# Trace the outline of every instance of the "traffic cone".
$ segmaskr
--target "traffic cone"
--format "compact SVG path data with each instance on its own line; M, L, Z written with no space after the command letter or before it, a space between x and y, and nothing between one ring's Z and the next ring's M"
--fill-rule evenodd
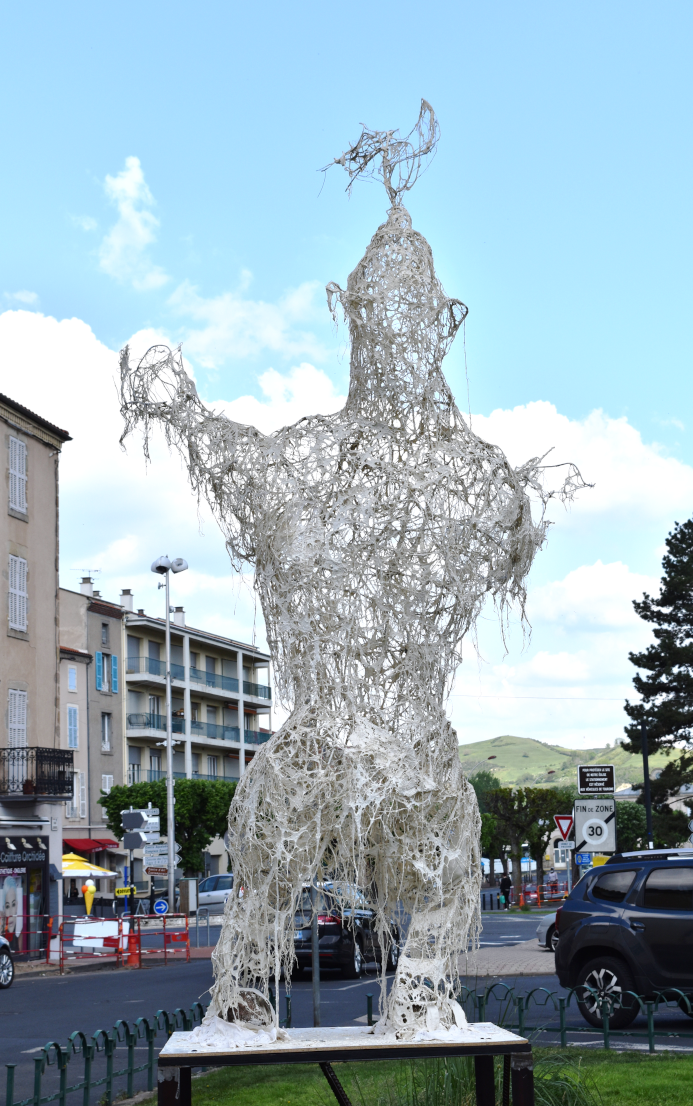
M137 935L131 930L128 937L128 956L127 963L129 967L139 967L139 943Z

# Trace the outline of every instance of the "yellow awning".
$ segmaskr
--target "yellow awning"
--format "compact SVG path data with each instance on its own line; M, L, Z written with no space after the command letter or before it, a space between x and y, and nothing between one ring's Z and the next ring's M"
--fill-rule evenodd
M79 878L110 878L114 879L118 878L118 872L113 872L91 863L78 855L73 853L69 853L62 856L62 873L64 877Z

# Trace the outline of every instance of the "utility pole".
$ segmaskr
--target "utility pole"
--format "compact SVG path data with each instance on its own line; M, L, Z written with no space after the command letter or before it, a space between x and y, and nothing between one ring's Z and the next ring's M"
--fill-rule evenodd
M311 937L312 959L312 987L313 1009L313 1026L318 1028L321 1024L320 1003L320 974L319 951L319 931L318 920L319 898L320 894L316 876L311 886Z
M643 720L641 724L642 752L644 776L644 796L645 800L648 849L654 849L652 823L652 812L650 790L649 759L648 737L646 724Z
M168 872L168 906L170 913L175 913L175 867L176 863L175 826L172 719L171 658L170 625L170 593L169 580L171 570L175 573L188 569L187 562L182 558L177 558L171 561L164 554L152 564L151 570L164 576L164 583L158 585L165 588L166 618L165 622L166 686L166 743L167 765L167 834L168 854L167 858Z

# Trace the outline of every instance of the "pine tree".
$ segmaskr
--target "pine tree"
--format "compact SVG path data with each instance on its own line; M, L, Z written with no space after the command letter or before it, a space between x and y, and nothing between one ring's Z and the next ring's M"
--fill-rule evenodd
M682 813L671 809L670 801L679 795L681 786L693 782L693 518L682 524L677 523L667 538L659 597L654 598L647 594L633 604L637 614L652 626L655 641L643 652L629 654L629 660L643 672L635 675L633 682L642 699L639 703L626 702L625 709L632 722L625 728L629 739L623 747L637 755L642 754L641 723L646 722L649 754L659 751L678 754L651 785L655 844L670 846L686 838L686 819Z

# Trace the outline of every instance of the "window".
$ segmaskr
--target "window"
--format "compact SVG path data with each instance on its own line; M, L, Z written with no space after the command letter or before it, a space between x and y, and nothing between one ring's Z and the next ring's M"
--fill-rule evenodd
M9 689L8 694L8 748L25 748L27 744L27 692L13 689Z
M127 672L140 672L140 638L132 635L127 635Z
M647 878L643 895L643 906L650 909L661 910L693 911L693 868L689 867L654 869Z
M213 876L202 881L199 885L198 891L203 892L212 892L215 888L216 882L219 877Z
M109 645L109 624L104 622L101 625L101 644L105 646Z
M207 773L209 777L216 778L217 776L217 772L218 758L214 756L207 756Z
M78 749L78 707L74 705L67 705L67 712L68 738L68 747L74 749Z
M77 692L77 669L73 666L68 666L68 690L71 692Z
M231 874L217 876L215 890L231 890L233 887L233 875Z
M26 445L22 441L10 436L10 472L9 495L9 507L20 512L26 513L27 509L26 488Z
M27 628L27 561L22 558L9 555L9 627L13 629L26 632Z
M112 715L109 713L101 713L101 747L102 751L111 751L112 725Z
M152 779L157 779L158 775L161 771L161 755L150 753L150 772L152 775Z
M101 788L102 792L109 794L111 789L113 786L113 774L102 774L101 781L102 779ZM102 816L104 820L108 818L107 812L105 807L102 807Z
M624 901L634 879L636 872L632 870L606 873L599 877L592 889L592 895L596 900L614 903L620 903Z

